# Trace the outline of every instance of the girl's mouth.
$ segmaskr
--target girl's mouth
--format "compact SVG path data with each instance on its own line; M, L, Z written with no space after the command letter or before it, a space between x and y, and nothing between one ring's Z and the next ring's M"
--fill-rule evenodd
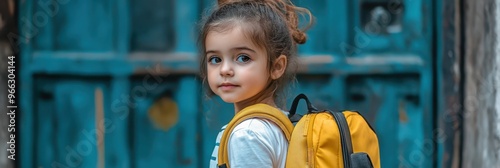
M233 89L239 86L237 85L228 83L224 83L220 85L219 84L219 88L224 91L228 91Z

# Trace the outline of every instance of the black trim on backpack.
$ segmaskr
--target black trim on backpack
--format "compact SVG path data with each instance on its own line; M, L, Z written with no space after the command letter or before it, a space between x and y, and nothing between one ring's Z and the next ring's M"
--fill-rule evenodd
M294 126L295 126L298 121L304 116L300 114L295 114L291 116L289 115L288 117L290 121L291 121Z
M308 110L308 112L319 112L316 107L313 106L305 94L301 93L302 94L297 95L294 99L292 103L292 105L289 112L289 118L296 114L296 110L298 105L298 102L301 100L299 99L304 99L306 102Z
M220 168L227 168L226 164L224 164L222 165L217 166Z
M370 158L368 154L363 152L359 152L357 153L353 153L351 156L352 164L352 168L373 168L373 165Z
M377 134L375 130L374 128L373 130L373 128L370 123L370 121L369 123L367 119L366 121L366 119L360 112L356 111L346 110L342 110L342 112L350 111L351 112L355 112L359 114L365 121L368 125L371 130L376 134Z
M306 102L308 110L308 114L310 112L319 112L316 107L313 106L309 100L306 95L301 93L294 98L291 108L290 108L288 117L294 126L300 119L301 119L303 115L299 114L296 114L297 107L300 100L300 99L304 99Z
M351 168L351 154L353 153L351 137L349 128L345 117L342 113L338 112L330 112L333 116L338 126L341 138L341 142L343 158L344 166L346 168Z

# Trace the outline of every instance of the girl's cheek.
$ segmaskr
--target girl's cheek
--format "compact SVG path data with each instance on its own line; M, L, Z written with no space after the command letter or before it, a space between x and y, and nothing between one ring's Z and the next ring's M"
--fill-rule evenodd
M215 80L215 77L214 72L212 72L208 71L207 76L207 81L210 86L212 86L212 84Z

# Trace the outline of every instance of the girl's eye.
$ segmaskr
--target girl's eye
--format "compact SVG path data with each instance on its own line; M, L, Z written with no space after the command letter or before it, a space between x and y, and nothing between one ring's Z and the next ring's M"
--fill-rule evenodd
M249 56L242 54L237 57L237 62L245 63L251 60Z
M221 58L214 56L213 56L209 58L208 62L212 64L217 64L221 62Z

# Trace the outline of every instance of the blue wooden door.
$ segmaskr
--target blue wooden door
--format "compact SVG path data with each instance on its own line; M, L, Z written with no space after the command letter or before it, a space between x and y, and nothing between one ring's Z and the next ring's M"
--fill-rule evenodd
M20 167L201 167L201 162L200 111L200 87L197 79L196 46L195 42L196 30L194 26L199 19L200 7L201 3L196 0L182 1L134 0L130 1L86 0L39 0L21 2L20 19L22 52L21 57L23 67L21 76L23 83L21 89L23 115L21 119L21 136Z
M232 106L215 97L208 100L202 92L201 81L197 79L198 70L196 49L197 25L206 8L213 5L215 1L203 0L149 0L145 1L75 0L39 0L21 2L20 12L22 80L20 88L22 113L20 125L21 129L20 167L208 167L216 136L221 126L227 123L234 113ZM432 99L433 91L432 0L317 0L313 1L293 0L297 5L309 8L316 18L316 24L309 30L307 43L299 47L301 65L299 70L297 86L290 95L288 102L298 93L306 93L317 107L338 110L346 109L357 110L364 114L379 136L382 167L433 167L435 151Z

